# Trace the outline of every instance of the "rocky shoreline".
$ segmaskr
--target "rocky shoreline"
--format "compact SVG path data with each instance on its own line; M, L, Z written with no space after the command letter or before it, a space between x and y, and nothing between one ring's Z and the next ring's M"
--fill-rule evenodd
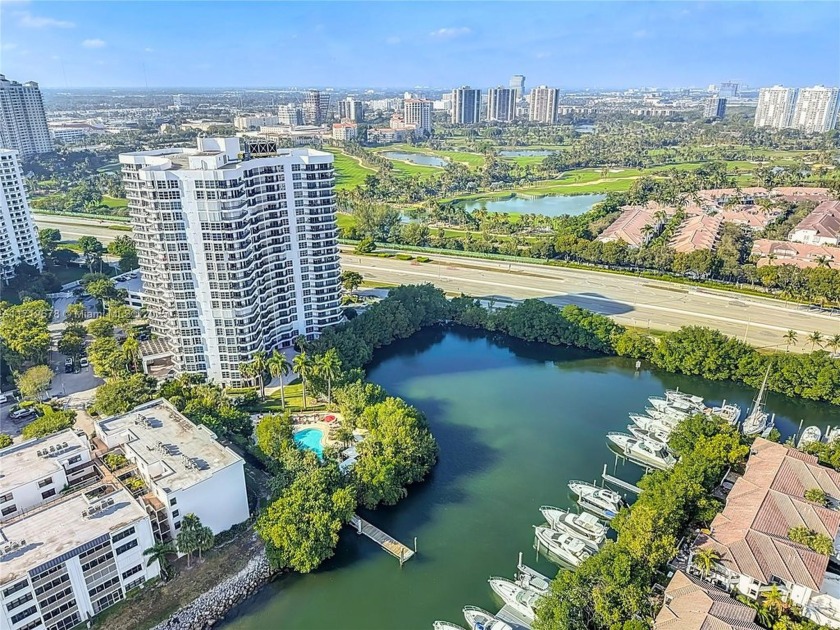
M213 627L233 608L245 600L269 581L273 574L264 550L260 550L259 554L251 559L245 567L235 575L225 580L164 621L151 630L206 630Z

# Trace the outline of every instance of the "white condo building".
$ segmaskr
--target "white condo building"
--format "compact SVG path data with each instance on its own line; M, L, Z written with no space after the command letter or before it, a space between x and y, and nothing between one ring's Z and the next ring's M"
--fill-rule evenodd
M306 124L316 125L320 125L327 121L329 112L330 99L330 95L316 90L308 90L306 93L303 108L303 112Z
M516 102L524 98L525 90L525 75L513 75L509 82L509 88L515 91L515 96Z
M529 95L530 102L529 109L529 120L542 123L553 124L556 120L556 115L559 98L559 89L548 87L543 85L532 89Z
M339 117L342 121L347 120L351 122L359 123L364 121L364 110L362 101L354 97L347 97L347 98L340 100L338 104L339 110Z
M424 99L411 98L404 100L403 116L405 125L415 125L418 133L426 135L432 132L432 101Z
M840 89L821 86L817 86L809 88L803 88L799 90L791 123L792 127L811 133L823 133L834 129L837 119L838 113Z
M43 260L37 238L37 233L27 199L23 179L23 175L17 151L8 149L0 149L0 227L0 280L7 281L14 276L16 266L23 261L42 270Z
M305 121L302 109L293 104L287 104L278 106L278 124L282 125L297 126L303 126Z
M101 477L91 458L90 446L86 437L69 429L49 436L12 445L0 451L0 557L0 628L12 630L65 630L75 627L123 598L125 594L160 574L157 561L149 565L142 552L155 544L150 518L142 504L115 479Z
M479 122L481 99L481 90L463 86L452 90L452 97L451 120L453 124L474 124Z
M333 155L310 149L279 149L270 141L255 141L244 155L237 138L197 138L197 149L173 148L123 154L120 159L152 331L167 348L175 373L200 373L217 382L234 385L243 383L237 367L258 351L288 346L298 336L316 337L325 327L341 322L339 267L335 205Z
M488 89L487 110L487 120L499 122L512 122L516 115L517 90L513 89L500 87Z
M793 115L797 89L778 86L768 88L760 88L759 99L756 111L754 127L768 127L776 129L782 129L790 126Z
M15 149L25 158L40 153L52 152L54 148L47 123L41 93L37 83L33 82L20 83L8 80L0 73L0 148Z

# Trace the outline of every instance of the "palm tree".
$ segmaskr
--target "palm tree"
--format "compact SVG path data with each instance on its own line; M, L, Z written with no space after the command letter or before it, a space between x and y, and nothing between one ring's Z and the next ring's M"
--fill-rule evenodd
M701 575L704 579L711 571L713 567L721 557L713 548L701 548L694 553L693 558L693 563L701 570Z
M125 358L132 366L133 371L137 373L137 365L138 357L140 357L140 347L139 342L134 336L128 336L122 345L122 351Z
M786 342L786 349L789 353L789 347L792 345L796 346L797 340L797 333L795 330L789 329L783 336Z
M291 369L291 365L288 360L285 354L274 348L271 356L268 360L268 369L272 379L279 378L281 398L281 405L285 410L284 381L284 377L288 375Z
M328 390L328 405L331 404L331 389L332 381L340 375L341 361L335 348L332 348L317 358L317 369L320 375L327 380Z
M787 599L775 583L769 590L763 593L763 607L773 612L778 617L784 614L791 607Z
M808 340L812 345L812 351L814 351L817 345L823 346L822 345L823 336L822 333L818 331L814 331L808 336Z
M840 347L840 334L835 334L826 342L826 346L830 348L833 353L838 353L837 352Z
M251 362L244 362L239 364L239 369L240 375L248 381L252 383L255 377L255 365Z
M267 355L265 351L260 350L253 355L251 363L253 364L256 379L257 377L260 393L260 399L265 398L264 383L264 377L268 370Z
M312 374L313 366L312 358L308 356L304 350L294 357L292 364L294 371L301 377L302 387L303 409L307 409L306 386L307 378Z
M143 555L148 556L147 566L151 566L155 562L159 562L161 574L166 581L171 575L171 570L172 566L167 557L178 552L175 546L172 542L165 543L159 542L151 547L143 551Z

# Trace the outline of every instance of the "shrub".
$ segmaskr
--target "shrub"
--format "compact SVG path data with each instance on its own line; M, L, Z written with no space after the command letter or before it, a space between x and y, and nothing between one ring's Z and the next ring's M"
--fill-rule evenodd
M128 459L124 455L120 453L109 453L104 456L103 460L107 468L112 471L118 470L124 466L128 463Z

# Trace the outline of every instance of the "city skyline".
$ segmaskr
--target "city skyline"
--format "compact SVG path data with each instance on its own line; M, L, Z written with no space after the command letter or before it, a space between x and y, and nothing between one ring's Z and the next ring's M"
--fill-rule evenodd
M529 85L545 84L562 88L699 87L731 79L751 85L835 85L840 74L840 35L836 29L840 8L829 3L769 3L563 3L551 4L497 3L480 13L472 3L421 4L401 3L168 3L166 21L146 3L55 3L0 2L3 38L0 72L21 82L35 80L46 88L116 87L253 87L290 86L377 87L410 86L449 87L466 84L487 88L507 81L512 74L525 74ZM662 50L677 51L681 63L667 63ZM796 46L778 46L779 38L796 41Z

